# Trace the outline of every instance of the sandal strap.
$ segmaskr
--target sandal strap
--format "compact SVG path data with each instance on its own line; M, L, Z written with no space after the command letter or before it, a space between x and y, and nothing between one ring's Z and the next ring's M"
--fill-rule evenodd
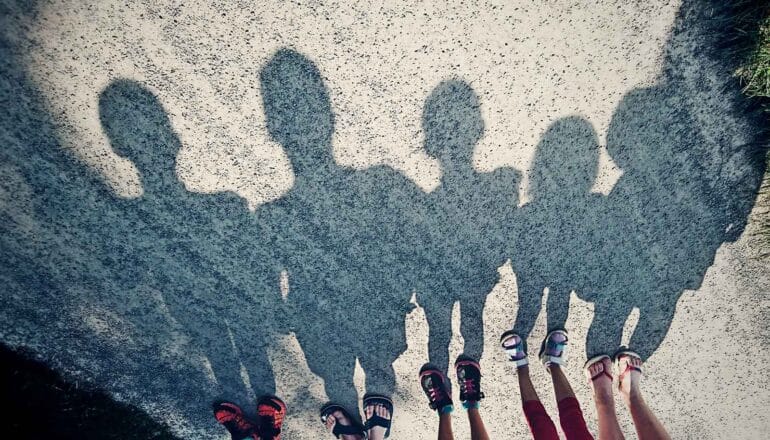
M377 415L374 415L366 421L365 425L365 429L368 430L376 426L381 427L386 429L385 438L389 437L392 419L387 419Z
M511 362L513 362L517 369L520 367L521 367L525 366L529 364L528 357L524 357L524 358L517 360L511 360Z
M633 351L623 347L615 353L614 357L615 361L617 367L619 367L621 362L623 362L623 358L634 358L641 359L640 355ZM630 364L628 361L625 361L626 366L622 372L618 376L620 381L631 371L637 371L643 374L643 372L641 368Z
M329 404L324 407L322 411L322 419L328 414L330 414L335 411L340 411L351 421L352 425L344 425L340 424L339 420L335 420L334 426L331 433L338 439L341 435L366 435L362 425L354 420L348 411L342 406L334 404Z
M628 364L627 363L626 367L623 372L619 374L619 380L623 381L622 380L629 372L634 371L638 371L638 372L643 374L642 368Z
M366 394L363 399L364 409L374 405L382 405L387 409L390 414L390 420L375 414L365 421L364 428L367 431L375 426L386 428L385 438L389 437L394 409L393 401L390 398L383 395L375 394Z
M590 380L593 381L594 381L603 376L605 376L609 378L612 382L614 380L613 376L605 370L604 370L591 377Z
M524 349L524 342L519 335L511 330L504 332L501 338L501 345L508 357L508 360L514 363L517 368L528 365L529 364L528 355ZM519 342L515 345L509 346L504 345L503 342L509 338L509 337L515 337L519 338ZM525 355L521 358L517 359L522 353Z
M332 431L332 434L339 438L340 435L359 435L363 434L361 428L351 425L341 425L340 423L336 423Z

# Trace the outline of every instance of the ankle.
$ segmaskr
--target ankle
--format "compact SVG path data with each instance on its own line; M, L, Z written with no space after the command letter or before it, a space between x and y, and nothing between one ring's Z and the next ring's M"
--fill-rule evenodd
M594 399L597 406L610 406L614 407L615 401L613 396L611 390L599 390L601 391L594 390Z
M632 389L627 392L621 392L622 397L627 406L631 406L644 405L645 403L642 396L640 389Z

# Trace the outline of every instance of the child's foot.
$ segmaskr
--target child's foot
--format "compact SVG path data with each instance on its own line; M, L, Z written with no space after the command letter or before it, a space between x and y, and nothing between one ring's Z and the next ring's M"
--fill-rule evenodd
M610 357L606 355L601 355L588 360L585 365L584 369L586 376L589 380L594 392L595 400L598 402L608 403L613 401L612 388L613 377L610 372L612 366Z
M432 364L428 363L423 366L420 371L420 382L422 388L429 400L429 404L430 408L441 413L451 412L453 408L453 404L450 392L449 380L439 369Z
M559 329L550 332L542 343L539 355L540 360L547 369L552 365L562 365L566 360L566 350L568 341L567 332L564 330Z
M352 420L348 412L341 406L331 403L324 406L321 411L321 419L327 430L337 438L344 440L361 440L365 438L363 428L360 424Z
M481 376L479 364L473 359L465 355L460 355L456 360L455 365L460 392L460 399L466 409L478 408L478 402L485 397L480 388L480 382Z
M621 394L626 402L640 395L640 383L642 375L642 360L638 354L629 350L621 350L615 356L615 361L618 374L618 387Z
M213 404L214 415L218 422L226 428L231 435L233 440L239 440L247 438L259 439L256 430L256 425L246 419L240 407L234 403L225 401L218 401Z
M277 397L273 396L261 396L257 402L257 411L259 419L258 423L261 440L280 440L281 436L282 425L286 412L286 407L283 401Z
M366 422L365 425L367 428L367 440L383 440L389 436L392 417L392 401L384 396L368 395L364 400L364 414Z
M512 330L504 332L501 338L501 345L507 354L510 361L514 363L517 369L525 367L528 365L528 356L524 346L524 342L520 336Z

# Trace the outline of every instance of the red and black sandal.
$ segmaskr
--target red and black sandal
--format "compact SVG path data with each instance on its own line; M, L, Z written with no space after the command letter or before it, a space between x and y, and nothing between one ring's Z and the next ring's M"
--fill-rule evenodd
M258 398L257 402L258 428L261 440L280 440L281 436L282 426L287 410L285 403L278 397L271 395L266 395Z
M321 408L320 415L321 421L326 425L328 418L333 416L333 412L340 412L350 421L351 425L342 425L335 417L335 422L332 429L332 433L336 438L340 438L341 435L356 435L366 439L366 432L365 428L347 409L340 405L331 402L326 404Z
M238 405L232 402L226 401L215 401L212 406L216 420L228 430L233 440L240 440L248 438L259 439L257 432L257 426L251 421L247 419Z

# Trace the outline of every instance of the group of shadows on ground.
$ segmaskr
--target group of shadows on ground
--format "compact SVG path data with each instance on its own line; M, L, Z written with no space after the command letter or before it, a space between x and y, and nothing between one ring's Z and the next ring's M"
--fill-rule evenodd
M337 165L332 154L334 119L328 92L317 67L305 56L288 48L277 51L261 69L260 76L268 132L287 152L296 179L289 193L250 212L237 194L193 194L176 176L176 160L181 144L159 99L140 82L116 79L100 93L99 109L102 127L116 153L131 160L140 172L143 194L134 200L117 197L91 170L66 153L12 42L5 34L2 48L3 100L12 113L0 120L8 139L1 159L6 191L18 197L2 211L1 279L12 296L3 318L19 328L3 330L17 339L34 338L33 347L51 347L55 357L75 353L118 378L132 378L127 388L172 396L187 414L204 414L206 401L220 395L236 400L274 391L275 380L267 348L277 335L295 333L311 370L323 379L329 399L354 407L353 371L357 359L365 372L367 391L389 394L395 390L393 363L406 348L404 322L413 292L428 317L430 361L447 370L452 306L459 301L465 353L479 359L483 340L482 313L486 297L498 280L498 268L510 259L517 278L519 300L513 328L526 338L540 310L544 290L549 289L546 314L549 328L564 326L571 291L594 304L595 316L587 336L587 355L615 350L620 342L623 325L634 307L641 313L630 344L647 359L665 337L682 290L698 288L720 245L737 239L742 233L764 171L760 124L740 146L728 139L708 142L686 98L676 60L669 54L656 86L629 91L615 110L606 139L608 153L624 173L608 195L590 193L597 176L600 141L591 123L577 116L555 120L540 139L530 175L530 202L518 208L518 173L510 168L482 174L472 166L473 149L485 131L478 97L470 84L455 78L441 83L427 96L423 116L426 151L442 163L440 187L427 194L398 172L383 166L354 170ZM85 312L106 311L100 317L119 329L116 345L95 340L92 331L73 320ZM166 344L186 334L184 353L169 353ZM204 357L217 380L211 388L199 361ZM288 295L283 299L278 285L282 272L288 276Z

